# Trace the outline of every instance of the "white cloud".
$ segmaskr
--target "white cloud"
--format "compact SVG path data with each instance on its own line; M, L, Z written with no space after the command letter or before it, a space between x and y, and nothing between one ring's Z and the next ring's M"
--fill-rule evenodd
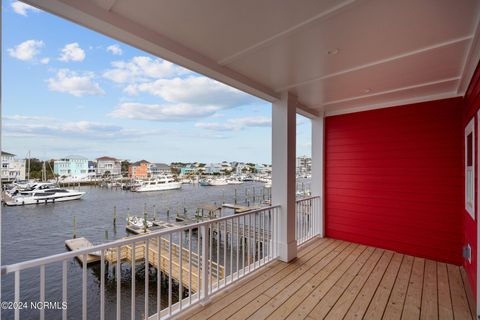
M104 72L103 76L108 79L117 83L125 83L143 81L159 78L168 78L176 76L180 74L185 74L189 71L170 62L160 59L154 59L144 56L137 56L128 61L115 61L111 63L113 68Z
M84 50L80 47L78 43L74 42L76 43L72 43L65 45L65 47L61 49L61 54L59 58L60 61L68 62L71 61L83 61L85 58L85 54Z
M223 109L247 104L253 101L252 96L214 80L201 76L196 77L192 76L186 78L160 79L150 82L136 84L132 84L124 89L128 93L134 93L145 92L163 99L170 102L191 104L196 105L214 105L219 106Z
M56 74L55 78L51 78L47 79L48 87L51 91L56 91L70 94L79 97L89 95L104 95L105 91L101 88L99 84L93 81L94 75L93 73L85 73L81 75L67 69L61 69Z
M116 44L108 46L106 50L114 55L122 55L123 51L118 44Z
M267 127L271 126L271 118L263 117L245 117L243 118L228 119L226 122L221 122L197 123L194 125L198 128L217 131L235 131L242 130L248 127Z
M79 139L92 138L106 140L127 140L161 132L149 130L129 128L125 128L121 126L109 124L86 121L66 121L62 119L38 116L12 115L14 116L4 116L3 119L5 122L3 127L7 135L12 136L30 136L34 137L43 136L48 136L64 138L75 138Z
M23 16L28 16L28 11L36 12L40 12L41 10L35 7L29 5L25 3L19 1L15 1L11 3L11 6L15 13L16 13Z
M141 120L164 121L186 121L195 118L199 118L209 116L215 113L220 108L217 106L195 106L188 104L168 104L164 105L158 104L145 104L133 102L126 102L121 104L108 115L117 118L121 118Z
M40 61L41 64L48 64L50 60L50 58L46 57L47 58L42 58Z
M40 53L40 49L44 46L44 42L39 40L27 40L18 45L13 48L10 48L6 50L8 51L10 56L23 61L28 61L33 59L37 55Z

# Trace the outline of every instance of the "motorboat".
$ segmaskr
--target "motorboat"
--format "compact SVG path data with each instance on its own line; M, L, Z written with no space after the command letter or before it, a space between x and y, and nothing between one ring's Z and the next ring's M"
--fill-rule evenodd
M161 176L148 180L144 181L138 186L131 189L132 191L139 192L144 192L159 191L179 189L182 187L182 183L174 180L173 176L169 176L165 175L166 176Z
M244 182L238 179L227 179L227 184L232 185L244 184L242 183Z
M218 178L214 179L212 178L210 179L203 179L200 181L200 185L203 186L223 186L228 184L227 180L223 178Z
M138 228L145 228L145 219L140 217L134 216L127 218L127 223L130 227L131 226ZM146 223L146 227L149 228L153 227L153 222L147 220Z
M5 201L5 205L10 206L15 206L37 204L44 204L51 203L62 202L81 199L85 194L85 192L81 191L52 187L42 186L42 188L33 190L25 191L18 191Z

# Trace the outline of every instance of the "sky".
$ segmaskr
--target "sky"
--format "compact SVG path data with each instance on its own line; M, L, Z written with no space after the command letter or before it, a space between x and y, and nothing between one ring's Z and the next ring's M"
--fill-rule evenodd
M2 149L23 159L30 150L32 156L41 159L54 159L77 153L92 159L105 155L133 161L144 159L154 162L202 162L239 161L271 164L271 104L255 97L83 27L20 2L7 0L3 2L2 15ZM310 155L311 129L310 120L297 116L297 155Z

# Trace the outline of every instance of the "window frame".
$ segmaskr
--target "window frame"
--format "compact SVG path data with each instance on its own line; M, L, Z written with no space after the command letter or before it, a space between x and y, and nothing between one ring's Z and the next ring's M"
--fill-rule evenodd
M464 176L465 184L465 209L469 214L472 219L475 220L475 207L476 203L475 190L475 162L476 158L475 137L475 126L474 117L469 122L465 128L464 135L464 149L465 157L464 162L465 178ZM471 152L472 158L472 166L467 166L468 161L467 157L468 155L468 136L472 133L472 148ZM469 205L468 192L469 187L468 182L468 168L471 167L471 186L472 190L471 201L471 205Z

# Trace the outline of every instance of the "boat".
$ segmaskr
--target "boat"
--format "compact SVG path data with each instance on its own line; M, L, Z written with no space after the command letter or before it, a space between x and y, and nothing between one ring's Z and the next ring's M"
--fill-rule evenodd
M127 217L127 225L132 226L138 228L144 228L145 226L145 222L144 218L138 217L137 216ZM147 220L146 223L146 227L149 228L153 227L153 222Z
M181 180L181 183L184 184L190 184L194 182L190 179L186 178L185 178Z
M182 183L174 180L173 176L169 176L165 175L166 176L160 176L143 182L138 186L131 189L132 191L137 192L144 192L159 191L179 189L182 187Z
M226 182L227 180L227 184L232 185L244 184L242 183L244 182L238 179L227 179Z
M216 179L204 179L200 180L200 185L203 186L223 186L228 184L227 180L223 178L218 178Z
M85 192L74 190L59 188L49 188L39 189L28 191L22 191L15 194L5 201L5 205L10 206L15 206L37 204L44 204L51 203L62 202L81 199L84 196Z

